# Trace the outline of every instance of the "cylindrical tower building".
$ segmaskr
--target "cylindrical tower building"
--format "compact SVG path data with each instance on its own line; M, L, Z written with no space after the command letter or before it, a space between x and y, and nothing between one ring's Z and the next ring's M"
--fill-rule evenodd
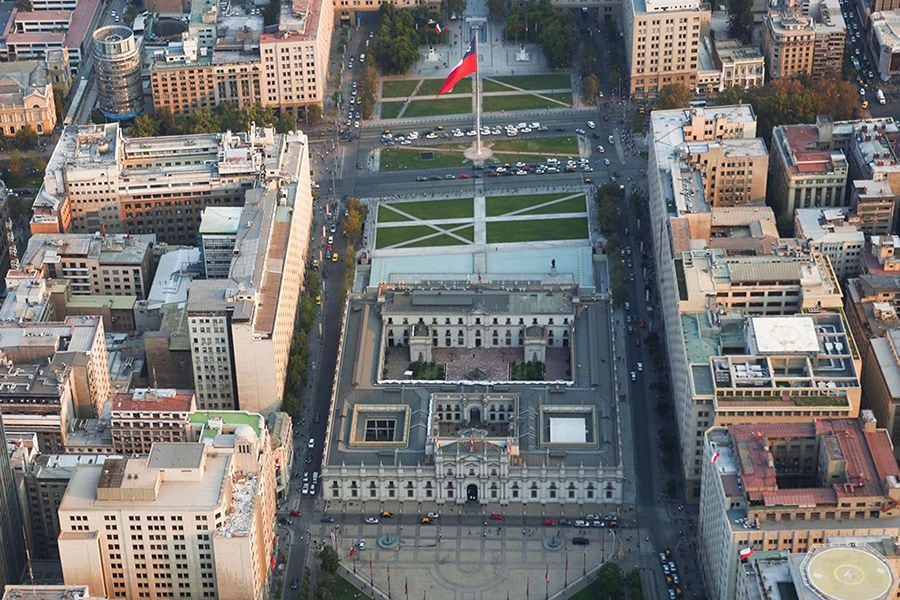
M96 64L96 73L98 85L98 102L100 110L108 119L122 120L131 118L143 112L143 93L141 79L140 53L134 34L130 28L118 25L100 27L93 33L93 53Z

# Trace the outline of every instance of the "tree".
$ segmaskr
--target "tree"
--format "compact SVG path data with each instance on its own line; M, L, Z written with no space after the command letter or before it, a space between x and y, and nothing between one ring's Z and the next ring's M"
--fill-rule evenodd
M108 122L107 118L105 116L99 108L94 108L91 112L91 119L92 123L97 124L104 124Z
M506 0L488 0L487 4L491 15L496 18L501 18L505 16L506 12Z
M14 137L13 143L16 148L20 150L34 150L37 146L39 142L38 136L34 130L30 125L26 125L17 131Z
M339 558L336 551L333 546L325 545L318 555L321 562L322 570L328 574L332 574L337 571L339 564Z
M446 0L447 10L450 14L461 15L465 11L466 7L466 0Z
M136 117L132 126L129 131L129 136L138 138L143 137L152 137L160 134L159 126L159 122L148 114L144 113Z
M57 122L62 122L65 116L66 108L65 96L60 88L55 87L53 88L54 98L54 106L56 114L56 118Z
M682 83L672 83L664 86L660 89L656 103L656 109L675 109L687 107L693 95L688 87Z
M607 562L598 571L597 579L599 583L600 593L597 600L624 600L625 596L624 591L624 575L620 567L616 563Z
M22 155L18 150L14 150L11 154L7 166L6 173L4 178L7 185L12 188L21 187L27 182L28 176L27 167Z
M597 100L599 91L599 81L596 75L590 74L583 78L582 85L584 99L587 104L595 104Z
M751 42L754 20L752 12L753 0L728 0L727 4L728 16L728 30L731 37L738 39L747 44Z
M349 245L356 246L361 240L367 212L365 205L355 198L349 198L347 202L347 213L344 219L343 226L343 231Z
M15 0L15 6L19 11L28 12L33 10L33 5L31 0Z
M305 110L305 121L307 126L314 125L318 124L321 120L323 115L322 106L318 104L313 104L307 106Z

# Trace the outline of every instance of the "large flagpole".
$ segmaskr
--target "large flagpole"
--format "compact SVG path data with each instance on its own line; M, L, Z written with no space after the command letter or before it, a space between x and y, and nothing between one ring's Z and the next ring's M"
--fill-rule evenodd
M475 62L475 73L473 89L475 106L475 119L476 141L476 154L482 155L481 128L481 98L480 87L481 87L479 66L478 45L478 30L474 29L474 36Z

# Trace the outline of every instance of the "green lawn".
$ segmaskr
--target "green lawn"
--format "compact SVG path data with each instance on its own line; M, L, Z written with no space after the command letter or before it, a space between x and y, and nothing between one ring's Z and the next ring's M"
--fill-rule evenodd
M404 101L394 101L390 102L381 102L381 118L386 119L392 119L398 117L405 103Z
M414 225L416 226L396 227L377 227L376 248L383 248L393 246L432 234L437 234L433 237L449 238L457 245L462 245L461 241L453 239L445 234L441 234L439 230L425 225ZM447 225L444 229L451 229L455 227L460 227L460 237L466 237L465 231L466 227L459 225ZM432 243L428 240L424 240L409 247L436 245L448 245Z
M409 118L450 114L466 114L472 112L472 101L470 96L469 96L435 99L424 99L412 101L403 116L403 118Z
M467 162L461 152L450 153L446 152L425 152L433 157L429 159L420 158L423 151L403 148L388 148L381 150L380 159L380 171L409 170L433 168L456 168L466 166Z
M411 243L403 245L404 248L425 247L451 246L464 245L464 242L452 236L446 234L442 234ZM474 241L474 226L468 226L461 229L456 230L452 232L461 237L466 239L470 242Z
M516 211L535 206L572 195L567 193L552 193L550 194L538 194L492 197L487 197L485 211L487 217L501 216ZM546 207L526 211L530 214L547 214L567 212L584 212L586 209L584 195L556 203Z
M531 90L554 89L571 89L572 85L570 76L566 74L539 74L535 75L501 76L491 78L514 86L522 89Z
M384 204L380 204L378 208L377 221L380 223L405 222L410 220L408 218L398 213L387 208Z
M545 219L506 221L495 221L486 223L487 243L504 243L580 239L587 238L587 218L569 218L567 219Z
M415 96L435 96L444 82L444 79L425 79ZM471 94L472 88L471 78L466 78L457 83L452 92L454 94L462 94L464 93Z
M569 92L566 93L560 93L544 94L545 97L563 102L564 104L549 101L539 97L527 94L506 96L484 96L482 104L483 111L488 112L494 112L504 110L523 110L546 109L561 108L572 105L572 94Z
M473 198L460 198L459 199L403 202L391 202L387 208L385 204L380 205L378 214L379 222L403 221L407 219L390 210L389 206L392 206L422 220L436 220L456 218L472 218L474 214ZM390 214L397 218L382 219L385 213Z
M576 136L554 136L556 137L501 139L493 142L492 149L497 152L531 152L555 154L563 154L567 155L578 154L578 142Z
M384 81L382 87L382 97L387 98L402 97L406 97L411 95L418 84L419 80L400 80Z
M337 575L330 579L328 587L328 598L332 600L362 600L368 598L368 596L356 588L341 576Z

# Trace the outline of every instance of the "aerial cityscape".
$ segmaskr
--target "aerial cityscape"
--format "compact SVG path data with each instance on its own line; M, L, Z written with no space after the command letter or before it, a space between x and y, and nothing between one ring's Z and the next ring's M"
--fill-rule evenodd
M0 600L222 599L227 600L900 600L900 0L0 0L0 414Z

